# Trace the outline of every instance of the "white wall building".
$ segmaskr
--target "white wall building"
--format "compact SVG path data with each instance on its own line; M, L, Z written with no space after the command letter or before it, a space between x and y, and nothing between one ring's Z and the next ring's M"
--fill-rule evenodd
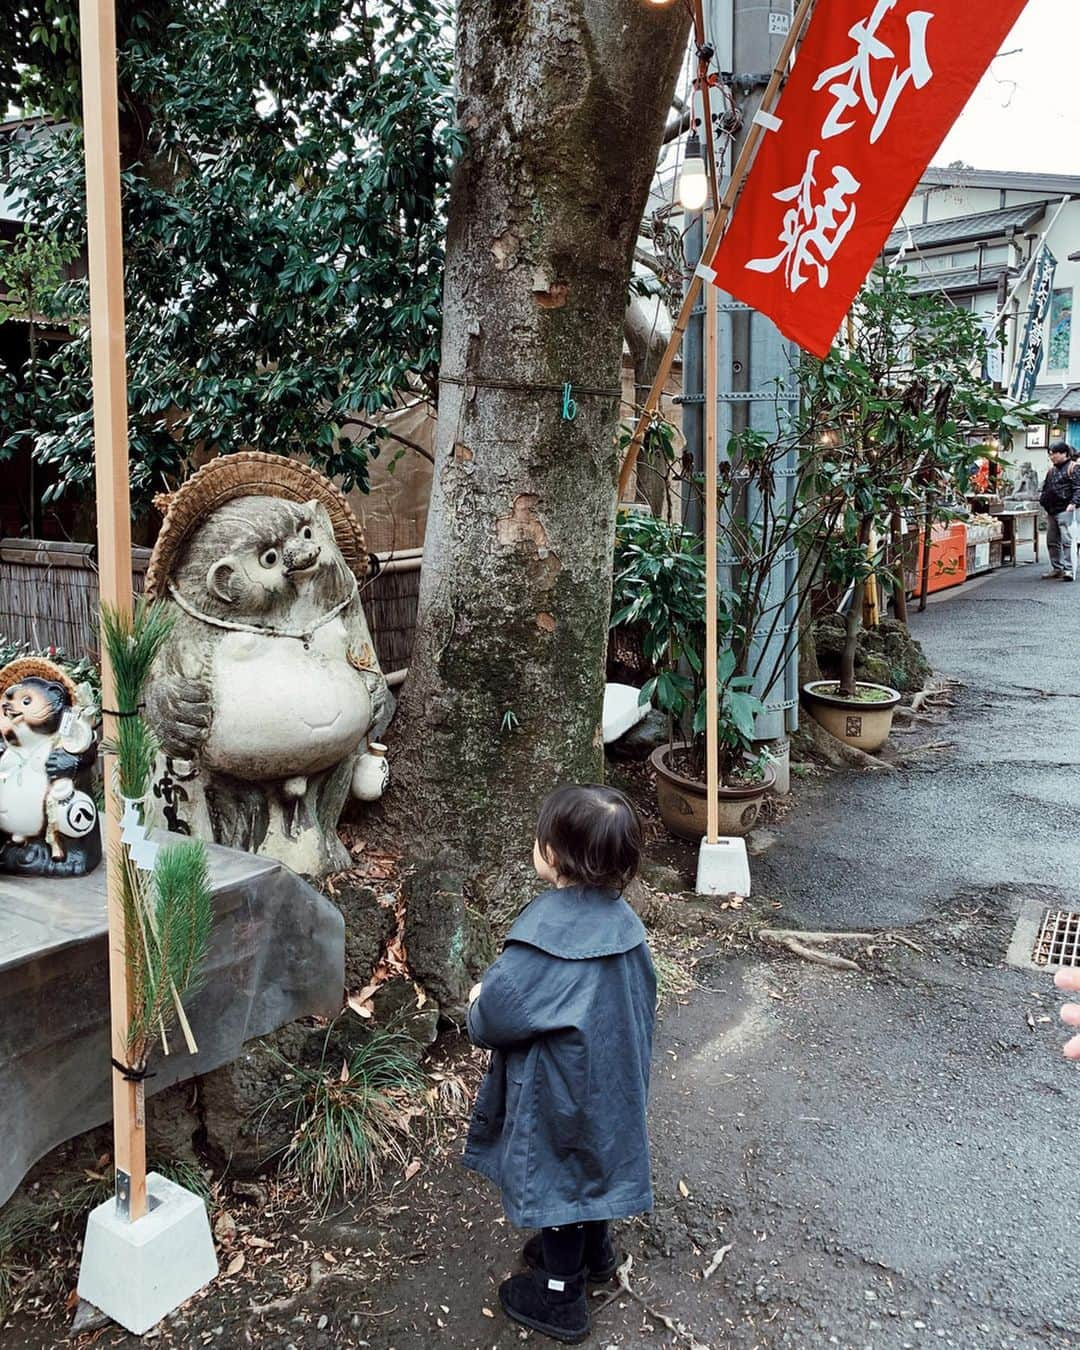
M987 316L988 323L1004 309L1004 369L993 372L1007 391L1015 387L1018 369L1027 355L1034 367L1034 388L1030 396L1046 414L1046 431L1033 433L1033 443L1057 433L1080 448L1080 334L1073 320L1074 297L1080 289L1080 176L978 170L956 166L928 169L886 244L886 259L898 261L915 279L919 291L944 293L952 302ZM1057 262L1049 276L1044 316L1033 325L1035 346L1026 341L1029 315L1039 313L1032 282L1040 273L1039 254L1045 247Z

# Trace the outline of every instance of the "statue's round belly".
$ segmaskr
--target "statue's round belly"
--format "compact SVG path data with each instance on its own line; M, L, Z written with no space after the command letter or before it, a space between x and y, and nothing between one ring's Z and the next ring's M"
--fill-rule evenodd
M219 646L215 659L212 682L213 715L210 735L201 758L211 768L245 780L258 781L307 776L329 768L356 751L371 723L371 703L364 681L342 657L306 649L297 640L231 633Z
M4 757L0 757L0 833L29 838L34 838L42 834L45 826L44 799L50 785L43 765L23 765L20 772L11 763L5 770Z

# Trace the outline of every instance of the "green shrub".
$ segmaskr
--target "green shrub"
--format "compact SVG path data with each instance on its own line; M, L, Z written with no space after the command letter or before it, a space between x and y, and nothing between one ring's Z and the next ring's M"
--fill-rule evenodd
M386 1164L403 1165L409 1160L406 1150L412 1116L420 1112L419 1100L428 1080L409 1055L410 1043L399 1034L374 1031L340 1063L328 1061L326 1045L318 1066L295 1065L273 1052L289 1072L267 1105L267 1109L284 1109L293 1115L294 1136L282 1155L282 1170L300 1183L306 1193L325 1210L333 1199L369 1191Z

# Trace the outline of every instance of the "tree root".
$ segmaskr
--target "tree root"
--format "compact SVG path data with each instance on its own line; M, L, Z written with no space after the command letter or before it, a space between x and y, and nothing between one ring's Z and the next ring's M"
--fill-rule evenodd
M914 942L898 934L891 932L810 931L793 929L775 929L765 928L757 931L758 940L781 947L802 958L832 969L861 971L862 967L851 959L818 949L827 943L842 941L861 943L892 942L899 943L920 954L924 954L924 949Z
M794 954L812 962L834 969L843 970L860 970L859 965L850 959L816 949L805 945L790 934L776 933L763 929L758 935L764 940L787 949Z
M814 931L791 929L779 929L765 928L758 931L758 936L764 940L776 942L791 938L814 944L821 944L837 941L873 941L880 940L890 935L880 932Z
M698 1340L694 1332L683 1324L653 1308L629 1283L629 1274L633 1264L633 1255L628 1255L616 1272L620 1288L593 1311L598 1312L625 1294L635 1300L650 1317L659 1322L676 1337L686 1342L690 1350L709 1350L708 1346Z
M917 692L912 699L910 710L913 714L918 714L928 704L939 708L956 706L955 700L950 697L953 690L959 683L954 681L946 681L945 683L932 685L923 690Z
M892 773L897 771L894 766L834 737L822 726L809 716L800 727L798 735L808 741L810 751L832 768L855 768L867 771Z

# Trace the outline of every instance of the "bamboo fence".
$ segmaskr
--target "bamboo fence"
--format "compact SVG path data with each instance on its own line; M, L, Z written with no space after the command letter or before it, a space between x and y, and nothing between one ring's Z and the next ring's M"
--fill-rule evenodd
M0 642L28 643L36 652L58 647L73 662L87 657L99 662L99 597L94 545L0 538ZM380 555L381 573L364 587L363 602L382 669L388 674L408 667L415 634L422 550L414 549L387 556ZM133 590L140 594L151 550L135 548L133 552Z

